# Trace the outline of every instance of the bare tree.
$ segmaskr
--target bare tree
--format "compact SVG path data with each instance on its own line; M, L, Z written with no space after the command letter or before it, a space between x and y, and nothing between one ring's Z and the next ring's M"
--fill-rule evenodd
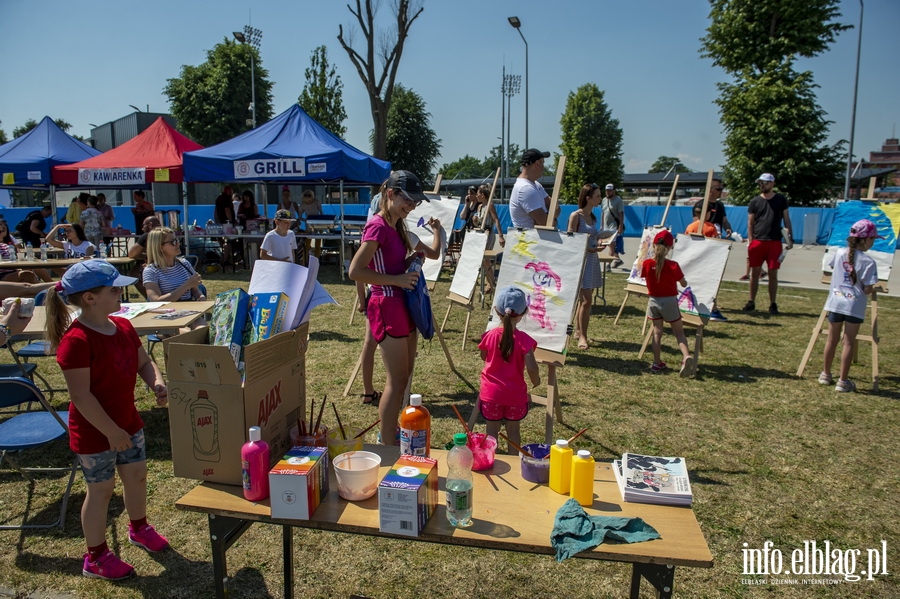
M354 16L365 39L365 51L358 51L353 48L354 29L350 26L345 40L343 26L339 26L338 40L354 65L369 95L373 121L373 145L372 152L375 157L385 159L386 153L387 121L398 67L409 30L412 24L424 9L420 0L392 0L392 11L396 19L396 29L380 32L376 31L375 22L378 1L366 0L362 7L362 0L355 0L355 9L348 3L347 8ZM380 66L381 72L375 73Z

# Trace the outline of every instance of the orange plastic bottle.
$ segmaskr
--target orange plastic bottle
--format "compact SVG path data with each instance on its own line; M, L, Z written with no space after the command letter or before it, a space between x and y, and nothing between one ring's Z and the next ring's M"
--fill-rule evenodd
M410 405L400 413L400 455L412 455L430 457L431 418L429 411L422 404L422 396L418 394L410 394Z

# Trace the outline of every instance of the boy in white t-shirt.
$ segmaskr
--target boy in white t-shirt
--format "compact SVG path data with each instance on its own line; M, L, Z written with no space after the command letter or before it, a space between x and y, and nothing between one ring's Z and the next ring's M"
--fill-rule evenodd
M275 229L267 233L260 248L260 259L267 260L277 260L295 263L297 246L296 235L290 228L295 221L288 210L280 209L275 212Z

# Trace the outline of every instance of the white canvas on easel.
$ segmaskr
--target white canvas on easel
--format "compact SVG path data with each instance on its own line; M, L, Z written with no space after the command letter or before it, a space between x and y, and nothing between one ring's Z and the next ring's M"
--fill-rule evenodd
M449 292L465 298L470 298L474 290L483 261L489 235L486 231L473 230L466 233L450 287Z
M678 234L671 258L678 263L697 302L695 311L682 308L683 312L708 317L717 295L727 262L732 243L724 240L683 234Z
M546 229L532 229L524 230L510 229L507 234L506 250L498 279L498 289L511 285L521 288L528 298L528 313L517 326L537 341L538 347L549 351L563 353L568 337L568 324L572 321L580 289L589 235L585 233L568 233ZM492 317L487 326L487 331L501 324L491 308Z
M432 218L437 218L441 223L441 231L440 256L436 259L425 259L422 271L426 281L433 283L437 281L441 269L448 244L448 230L452 229L459 206L459 198L453 198L430 193L426 193L430 200L429 202L423 202L406 217L405 222L408 231L416 236L425 246L431 246L434 238L434 232L427 222Z

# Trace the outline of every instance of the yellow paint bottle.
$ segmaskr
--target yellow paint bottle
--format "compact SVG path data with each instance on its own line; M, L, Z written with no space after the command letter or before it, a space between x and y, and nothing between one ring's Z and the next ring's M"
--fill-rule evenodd
M562 439L556 441L556 444L551 448L550 455L549 485L551 489L560 494L568 494L570 489L572 457L573 453L566 440Z
M570 497L576 500L581 506L591 506L593 503L593 492L594 482L595 462L589 451L585 450L579 450L577 454L572 460L571 474Z

